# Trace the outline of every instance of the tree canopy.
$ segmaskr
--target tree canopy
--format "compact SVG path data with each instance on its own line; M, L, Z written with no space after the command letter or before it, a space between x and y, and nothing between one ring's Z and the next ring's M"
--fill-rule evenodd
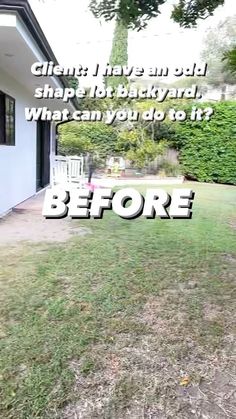
M225 0L209 0L205 1L199 0L179 0L178 5L174 6L174 9L172 13L172 18L183 27L189 28L190 27L196 26L197 20L200 19L205 19L212 15L217 7L224 4Z
M236 46L233 47L233 48L228 51L226 51L222 60L226 62L226 66L230 72L235 74L236 76Z
M218 23L218 25L214 28L209 29L206 33L204 41L204 48L201 54L202 59L208 63L208 72L207 79L209 83L217 86L225 83L234 84L236 81L236 75L231 73L234 57L234 53L230 51L235 46L236 40L236 27L235 23L236 19L236 15L232 16L233 17L228 17L224 20ZM225 61L221 61L225 55L226 59Z
M90 5L90 9L97 18L103 17L107 21L115 19L121 20L128 28L140 30L146 27L148 22L151 18L156 17L160 12L159 7L167 2L166 0L91 0ZM214 11L218 6L223 5L225 0L210 0L206 1L198 0L179 0L178 4L174 6L172 13L172 18L183 27L191 27L196 25L198 19L205 19L213 14Z

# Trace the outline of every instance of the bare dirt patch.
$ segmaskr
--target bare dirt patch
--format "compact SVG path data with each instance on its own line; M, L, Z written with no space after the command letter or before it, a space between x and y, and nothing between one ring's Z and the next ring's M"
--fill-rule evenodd
M236 218L234 218L230 220L229 225L233 230L236 230Z
M170 418L187 419L191 418L216 419L234 418L236 414L235 396L236 392L236 382L232 370L233 360L223 356L202 356L199 352L199 357L186 363L169 359L158 348L157 340L153 337L147 336L135 342L133 341L132 346L124 346L125 340L123 335L120 341L116 343L115 352L109 357L104 346L95 348L104 356L104 363L94 372L84 375L81 371L81 362L74 361L71 366L75 376L75 392L78 396L76 403L68 405L58 417L62 419L72 419L76 418L87 419L97 418L120 419L124 418L135 419L165 419ZM186 375L189 379L188 385L184 386L180 383Z
M227 262L231 263L235 263L236 265L236 255L230 253L226 253L224 254L223 255L223 259Z
M0 245L13 244L20 242L64 242L76 235L81 236L91 233L90 229L83 227L78 227L78 222L66 218L64 219L45 219L39 211L28 211L12 212L7 216L0 220Z
M208 321L215 321L219 319L222 314L222 312L217 305L213 304L205 303L203 309L203 315L205 320Z
M202 327L215 327L218 334L218 322L228 316L228 311L207 299L202 303L201 308L193 306L197 313L198 321L186 310L187 300L194 300L197 287L189 288L187 283L185 293L183 286L181 290L166 289L158 296L150 297L139 314L133 320L144 327L144 331L139 335L128 332L115 335L111 343L92 346L89 355L96 366L85 374L83 372L83 359L73 361L70 366L75 376L75 392L78 396L75 403L69 404L60 415L59 419L70 419L74 418L89 419L98 419L102 418L111 419L167 419L171 418L182 419L224 419L236 417L236 356L234 352L235 338L226 327L225 333L220 337L215 348L214 335L206 334L202 339ZM229 323L233 322L232 315ZM225 319L226 326L229 319Z

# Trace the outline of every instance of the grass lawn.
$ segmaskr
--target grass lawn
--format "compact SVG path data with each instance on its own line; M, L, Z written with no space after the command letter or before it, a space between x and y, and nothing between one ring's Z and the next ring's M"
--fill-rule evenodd
M142 218L125 221L108 211L102 220L73 221L75 225L82 225L91 228L91 235L73 237L69 242L55 244L19 244L14 248L0 247L1 278L0 333L1 369L0 373L1 401L0 418L84 418L122 419L127 418L219 418L236 417L235 393L236 385L234 349L236 252L236 186L192 184L195 195L192 220L146 220Z

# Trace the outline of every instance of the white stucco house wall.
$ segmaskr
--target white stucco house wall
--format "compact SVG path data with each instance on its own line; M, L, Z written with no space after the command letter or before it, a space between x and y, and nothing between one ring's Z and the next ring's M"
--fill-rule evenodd
M53 87L69 87L66 79L62 77L36 77L31 74L31 65L36 62L47 62L51 61L58 64L56 59L27 1L23 0L2 0L0 4L0 217L8 212L15 206L33 195L38 191L48 185L50 181L50 158L55 152L55 123L39 121L26 121L25 114L25 107L40 107L47 106L51 111L64 109L65 105L61 100L35 99L34 94L36 87L42 87L47 83ZM70 112L76 111L76 102L68 102L66 106Z

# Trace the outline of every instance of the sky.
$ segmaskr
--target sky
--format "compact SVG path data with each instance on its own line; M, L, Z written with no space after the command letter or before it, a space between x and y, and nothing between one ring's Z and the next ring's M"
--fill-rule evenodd
M64 66L77 66L81 64L90 68L97 64L104 65L108 62L111 49L114 26L113 22L106 23L95 19L89 9L89 0L29 0L32 8L60 64ZM167 0L166 4L160 7L161 15L151 20L146 29L139 32L129 30L129 65L138 65L144 67L159 66L188 66L195 62L200 62L200 55L204 37L208 28L215 28L218 23L227 17L236 14L236 0L226 0L224 5L217 8L213 16L200 22L196 29L184 29L170 19L171 11L176 0ZM99 84L99 80L88 76L80 80L80 84L88 86Z

